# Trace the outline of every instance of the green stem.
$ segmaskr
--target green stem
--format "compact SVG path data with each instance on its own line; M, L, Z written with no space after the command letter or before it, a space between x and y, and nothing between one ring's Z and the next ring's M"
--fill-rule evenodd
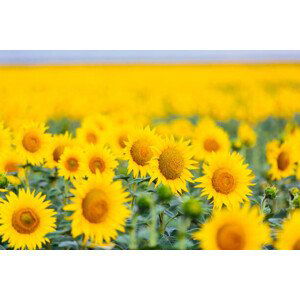
M136 233L137 223L138 215L136 214L134 214L132 218L131 226L132 226L129 237L130 237L129 248L129 249L133 250L138 248L137 241Z
M186 248L186 232L190 224L190 220L187 218L182 218L180 222L179 221L178 236L178 246L179 250L185 250Z
M151 216L150 233L150 239L149 244L151 248L156 246L157 244L157 239L158 237L156 225L157 225L156 210L156 206L154 202L152 202L151 205Z

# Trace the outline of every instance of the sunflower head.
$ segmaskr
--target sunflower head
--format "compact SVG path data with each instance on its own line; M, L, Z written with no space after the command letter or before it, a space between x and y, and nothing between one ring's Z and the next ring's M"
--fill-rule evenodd
M18 152L26 162L36 165L43 164L45 159L47 155L49 144L50 146L49 139L49 135L45 133L47 127L42 123L29 122L24 124L17 133L15 138L16 148Z
M61 134L52 136L49 142L49 149L46 160L46 166L50 168L58 167L57 166L59 161L66 147L72 147L74 143L74 142L71 136L67 131L65 134Z
M85 177L86 173L83 166L83 154L81 149L77 147L66 147L58 163L58 172L59 176L63 176L65 179L76 178Z
M192 123L189 120L185 119L176 119L172 121L169 126L170 134L174 135L177 139L179 139L183 137L186 138L190 139L192 136L194 131L194 127Z
M201 248L208 250L257 250L262 248L266 244L270 242L270 230L268 226L263 223L263 215L260 214L256 208L250 209L247 205L242 208L237 207L237 208L230 210L225 209L214 211L214 213L210 220L205 223L200 230L193 235L194 239L200 241Z
M115 158L109 149L105 147L101 146L88 146L85 150L83 156L83 167L87 170L86 173L88 175L93 175L97 173L98 172L104 175L108 175L112 178L114 174L113 171L117 166L117 162Z
M26 162L24 159L17 151L12 149L11 151L5 151L0 153L0 172L5 173L15 173L22 172L22 164L23 166Z
M35 194L27 190L20 189L17 195L11 192L6 196L7 201L3 201L0 205L0 233L2 236L3 241L8 241L10 247L17 249L26 249L24 248L32 249L41 248L43 243L49 241L46 236L49 233L55 231L55 211L48 207L52 204L48 201L44 201L46 196L42 196L41 193Z
M194 134L193 145L196 159L201 160L206 160L214 153L227 153L230 149L230 141L227 133L220 127L219 127L213 122L209 119L205 119L200 122L196 129Z
M290 143L286 142L282 144L278 142L273 142L267 146L267 159L271 167L270 166L269 174L273 180L279 180L290 176L294 174L296 165L295 150L294 146Z
M72 234L75 238L83 233L85 241L89 240L93 243L102 244L103 242L108 243L117 236L117 231L121 231L124 232L125 220L130 214L129 210L126 208L125 204L128 200L127 195L124 191L120 182L112 182L111 178L98 173L85 181L75 182L75 188L71 192L75 195L71 202L73 203L66 206L64 210L72 211L73 213L71 217L72 225Z
M128 135L128 142L126 142L125 152L124 159L128 159L128 172L133 172L134 177L142 176L142 177L146 175L149 171L149 164L154 154L153 147L156 147L160 141L160 140L153 130L151 130L149 126L145 128L140 128L132 131L132 133Z
M189 170L196 169L195 163L192 159L193 155L193 151L189 145L189 141L182 141L184 140L176 141L172 135L170 138L166 138L160 142L158 146L153 148L154 155L150 162L151 167L149 173L151 177L150 183L151 182L157 179L156 186L161 183L170 187L173 193L179 193L182 191L187 191L186 181L192 182L192 174Z
M206 195L209 199L213 199L214 207L216 208L220 208L224 205L230 208L234 207L238 207L241 202L248 201L247 195L251 195L251 191L249 188L254 177L251 170L248 169L248 165L244 163L243 158L238 153L234 152L232 154L228 153L224 154L221 153L212 155L210 159L203 166L203 176L197 180L200 184L197 187L203 188L202 195Z
M103 145L106 143L107 139L107 131L99 128L99 126L92 120L88 119L83 122L83 123L81 127L76 131L76 138L78 142L84 145Z

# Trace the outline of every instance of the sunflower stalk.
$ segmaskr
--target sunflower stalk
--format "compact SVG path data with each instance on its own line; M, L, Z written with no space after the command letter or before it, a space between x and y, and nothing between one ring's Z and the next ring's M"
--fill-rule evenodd
M189 226L190 226L191 222L190 218L186 217L182 217L179 223L178 230L178 249L181 250L186 250L187 243L186 234L187 231Z
M150 248L153 248L157 246L158 233L157 232L157 221L156 206L155 201L153 201L151 202L150 211L151 218L150 223L150 239L149 244Z
M129 249L132 250L138 249L137 237L136 235L137 227L138 215L139 214L135 213L132 218L131 227L130 236L129 234L130 240L129 245Z

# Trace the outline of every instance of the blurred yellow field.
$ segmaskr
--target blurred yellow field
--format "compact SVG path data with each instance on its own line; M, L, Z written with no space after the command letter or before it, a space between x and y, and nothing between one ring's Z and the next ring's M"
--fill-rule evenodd
M300 66L296 64L281 64L255 65L251 64L241 65L237 64L211 65L125 65L84 66L38 66L0 67L0 97L2 105L1 116L4 120L12 125L19 118L42 120L55 117L62 117L81 118L95 112L114 114L129 110L128 117L139 114L142 119L148 119L174 114L189 116L198 114L211 116L218 120L226 120L233 118L255 122L262 120L271 115L286 118L292 117L300 108Z

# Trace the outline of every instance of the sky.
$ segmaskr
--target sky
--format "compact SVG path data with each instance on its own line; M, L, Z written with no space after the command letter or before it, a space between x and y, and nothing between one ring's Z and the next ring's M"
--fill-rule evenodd
M173 50L145 50L141 51L135 50L115 50L96 51L66 50L62 51L50 50L37 51L31 50L26 51L20 50L4 51L0 51L0 65L16 65L23 64L27 65L38 64L80 64L85 63L90 64L113 63L199 63L222 62L263 62L286 61L300 61L300 51L272 50L253 50L255 51L245 50L241 51L225 50L199 50L185 51Z

